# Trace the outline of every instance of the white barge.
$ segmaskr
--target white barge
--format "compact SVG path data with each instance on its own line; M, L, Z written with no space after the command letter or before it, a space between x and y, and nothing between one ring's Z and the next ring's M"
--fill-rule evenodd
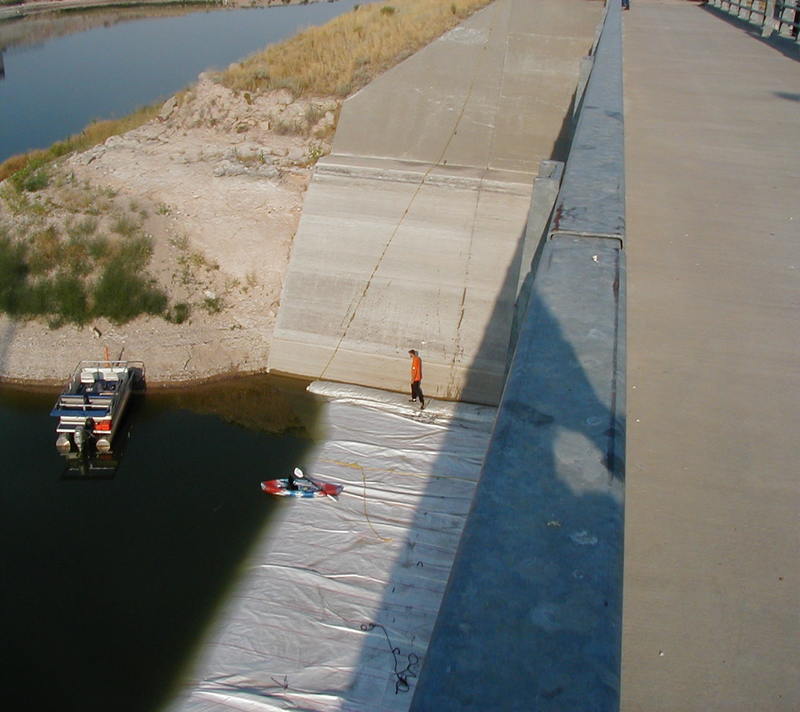
M92 446L100 453L110 452L113 438L119 427L132 392L144 383L144 363L139 361L81 361L76 368L67 386L59 396L50 416L58 418L56 448L63 454L74 452L83 453L87 447Z

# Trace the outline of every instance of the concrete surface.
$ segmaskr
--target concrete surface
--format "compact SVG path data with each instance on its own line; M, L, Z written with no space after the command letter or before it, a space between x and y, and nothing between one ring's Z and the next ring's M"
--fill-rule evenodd
M630 12L624 13L624 55L627 203L629 412L622 690L624 712L788 712L800 709L800 565L800 503L798 429L800 413L800 177L798 162L800 127L800 64L793 42L761 41L758 28L693 3L670 0L633 0Z
M424 363L423 389L429 396L497 404L504 380L524 231L533 181L540 160L551 158L564 128L579 75L581 59L591 46L602 5L584 0L499 0L381 77L345 103L331 156L320 162L308 192L285 283L269 364L272 371L398 390L409 388L409 347L419 349Z

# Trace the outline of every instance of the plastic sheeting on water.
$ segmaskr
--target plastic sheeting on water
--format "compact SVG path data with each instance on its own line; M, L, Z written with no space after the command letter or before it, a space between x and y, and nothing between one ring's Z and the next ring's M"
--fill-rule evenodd
M308 389L327 398L323 414L327 437L304 467L310 476L346 487L337 500L285 498L277 519L262 536L248 560L248 569L205 642L187 688L171 706L171 710L287 710L397 712L409 709L417 674L423 661L483 461L495 415L495 408L432 401L422 413L401 394L317 381ZM254 480L254 496L263 496Z

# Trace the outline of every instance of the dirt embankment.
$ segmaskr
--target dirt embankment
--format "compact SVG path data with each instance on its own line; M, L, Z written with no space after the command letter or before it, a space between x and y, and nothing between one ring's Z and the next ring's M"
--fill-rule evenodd
M188 381L226 374L259 372L265 369L285 271L315 158L327 152L338 108L337 100L326 98L293 101L288 92L278 91L263 95L236 95L202 75L185 97L168 100L156 120L87 152L67 158L54 168L56 175L42 197L50 207L46 220L63 225L76 218L65 208L76 201L75 190L112 201L107 211L126 211L141 220L141 230L152 238L154 250L150 271L172 302L189 305L189 318L180 324L153 317L141 317L120 326L99 318L81 327L70 325L51 330L43 321L16 322L0 315L0 380L62 383L79 359L102 358L107 346L112 357L144 360L150 383ZM0 200L0 221L11 225L25 218L12 214Z

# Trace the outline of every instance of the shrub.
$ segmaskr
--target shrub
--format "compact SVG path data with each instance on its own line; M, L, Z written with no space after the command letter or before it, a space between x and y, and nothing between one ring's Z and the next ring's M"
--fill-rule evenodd
M19 316L30 316L43 315L48 317L48 322L51 327L57 328L68 322L83 324L88 320L89 315L85 287L83 281L77 277L62 273L53 278L43 278L27 284L20 289L15 314Z
M117 217L112 226L112 231L124 237L131 237L139 230L140 226L131 216L123 214Z
M71 237L63 246L61 259L60 261L62 268L71 274L78 276L83 276L89 274L93 268L93 261L91 257L88 240L80 237Z
M91 257L98 262L107 257L110 251L110 243L108 237L101 235L99 235L87 241L87 247Z
M42 154L28 160L22 169L13 174L11 178L11 183L19 192L35 192L44 188L49 184L50 177L46 165L48 161Z
M204 300L203 305L206 310L209 314L216 314L222 311L223 307L223 303L220 297L206 297Z
M147 265L152 255L153 251L152 238L145 235L139 235L135 237L117 242L113 248L113 258L120 261L127 269L134 273L143 270Z
M116 257L107 264L93 291L94 315L107 317L114 322L120 324L125 323L142 313L153 315L163 314L167 304L166 295L120 257Z
M74 239L80 239L87 238L96 232L98 225L97 219L93 217L87 217L77 222L71 221L67 223L66 228L67 234Z
M53 286L53 294L58 306L55 311L67 320L80 324L85 323L90 316L87 303L87 299L84 284L81 280L73 276L61 274L55 278Z
M183 323L188 319L190 312L190 305L184 302L179 302L172 307L166 314L166 319L171 322L177 324Z
M29 269L32 274L45 274L53 270L58 266L61 256L61 244L58 231L55 226L51 225L31 235L27 260Z
M0 235L0 311L13 315L19 314L22 305L28 272L25 256L25 249L23 245L16 243L3 231Z

